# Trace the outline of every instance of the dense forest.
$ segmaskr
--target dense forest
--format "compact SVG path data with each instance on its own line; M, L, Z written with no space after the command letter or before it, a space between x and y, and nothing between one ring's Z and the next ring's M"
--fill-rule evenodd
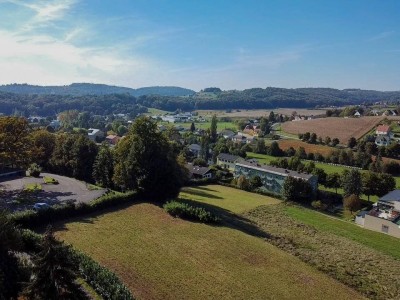
M170 89L169 93L174 94L174 89L182 89L170 87L148 88L138 89L144 91L149 88L149 94L136 96L121 91L125 89L132 90L127 88L121 88L104 85L73 84L64 88L82 86L86 88L80 90L80 93L87 93L77 95L73 93L69 94L60 87L41 87L26 85L15 85L1 86L0 89L7 89L15 92L0 92L0 113L9 114L31 115L36 114L44 116L53 115L65 110L74 109L81 111L86 111L96 114L127 113L135 115L145 111L149 108L155 108L170 111L174 111L178 109L189 111L197 109L258 109L283 108L306 108L349 105L382 101L400 103L400 91L387 92L353 89L340 90L327 88L309 88L289 89L268 87L264 89L260 88L247 89L242 91L222 91L218 88L206 88L200 92L184 96L176 96L158 95L150 92L151 89ZM110 93L115 89L123 89L115 93ZM36 89L42 92L35 93ZM47 94L43 94L46 89Z
M24 84L20 84L0 85L0 91L21 94L38 94L43 95L45 94L79 96L88 95L98 95L121 94L127 94L138 97L138 96L154 94L154 95L169 96L182 96L193 95L195 91L185 88L170 86L164 86L144 87L135 89L124 87L113 86L102 84L78 83L74 83L70 85L60 86L40 86Z

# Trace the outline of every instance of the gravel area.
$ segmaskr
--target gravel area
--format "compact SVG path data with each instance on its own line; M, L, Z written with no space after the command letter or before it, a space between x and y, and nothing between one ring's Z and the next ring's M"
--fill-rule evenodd
M51 204L61 203L67 201L82 202L87 203L103 195L106 191L106 189L91 190L90 191L86 183L68 177L46 173L41 173L40 178L24 177L11 178L6 181L0 181L0 207L4 207L13 210L19 210L29 208L35 203L40 202ZM24 188L27 184L31 184L36 182L42 186L42 191L31 193L24 192ZM60 184L45 184L43 178L44 176L53 178L57 180Z

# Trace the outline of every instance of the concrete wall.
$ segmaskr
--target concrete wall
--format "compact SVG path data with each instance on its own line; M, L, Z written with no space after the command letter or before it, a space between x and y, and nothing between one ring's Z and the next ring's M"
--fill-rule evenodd
M387 220L375 217L368 215L365 216L364 224L364 228L372 230L379 232L385 233L392 236L399 238L400 238L400 230L399 225ZM385 232L384 227L382 226L386 226L387 232Z

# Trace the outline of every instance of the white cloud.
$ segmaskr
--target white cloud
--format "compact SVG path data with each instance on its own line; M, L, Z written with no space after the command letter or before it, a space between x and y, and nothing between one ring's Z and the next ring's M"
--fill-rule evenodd
M394 35L395 33L395 31L393 30L389 31L382 32L368 39L369 42L370 40L370 42L382 40Z

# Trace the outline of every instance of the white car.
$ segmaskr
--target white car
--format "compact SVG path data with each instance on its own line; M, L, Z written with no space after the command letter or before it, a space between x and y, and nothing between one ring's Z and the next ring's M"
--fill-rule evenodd
M46 203L35 203L33 208L35 209L33 210L38 210L47 209L51 207L51 206Z

